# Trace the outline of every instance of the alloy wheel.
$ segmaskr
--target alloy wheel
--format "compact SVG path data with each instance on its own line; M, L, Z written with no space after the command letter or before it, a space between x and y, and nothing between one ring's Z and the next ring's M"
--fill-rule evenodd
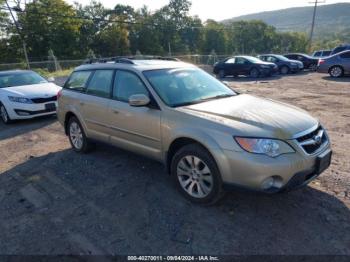
M69 130L69 134L71 141L73 145L76 149L81 150L83 146L83 136L82 131L78 123L74 122L73 121L70 125Z
M253 78L257 78L259 75L259 71L255 68L253 68L250 73L250 76Z
M330 73L332 77L340 77L343 73L342 69L338 66L333 67L330 71Z
M179 181L182 188L191 196L195 198L204 198L212 192L214 184L213 176L207 164L203 160L198 157L191 155L183 157L178 163L177 168L177 177Z

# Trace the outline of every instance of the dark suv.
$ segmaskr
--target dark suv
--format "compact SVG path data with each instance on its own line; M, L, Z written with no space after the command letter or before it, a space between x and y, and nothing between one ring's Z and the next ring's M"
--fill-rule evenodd
M278 67L273 63L265 62L255 57L249 56L234 56L236 57L231 57L219 62L214 65L214 71L213 69L214 74L223 79L226 76L232 76L236 77L240 75L244 75L249 76L255 78L261 76L269 76L278 71Z
M301 71L303 68L303 63L299 61L295 60L291 60L281 55L269 54L265 54L263 55L259 55L258 58L264 61L273 63L277 65L278 67L279 72L282 74L295 73Z
M343 44L345 45L341 45L333 49L332 53L330 54L333 55L334 55L347 50L350 50L350 44Z

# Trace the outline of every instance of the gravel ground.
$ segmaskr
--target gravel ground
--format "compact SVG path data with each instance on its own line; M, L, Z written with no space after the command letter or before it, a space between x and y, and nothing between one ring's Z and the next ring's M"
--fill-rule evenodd
M0 254L137 254L141 255L160 254L209 254L213 255L288 254L350 254L350 152L350 77L335 81L322 75L304 74L255 80L246 78L225 80L236 90L284 101L304 108L320 119L329 132L333 144L334 158L331 167L318 179L306 188L288 193L271 195L242 192L231 192L217 205L210 207L197 206L188 202L177 192L162 165L146 158L105 145L98 145L96 150L86 155L79 155L72 151L61 127L54 117L18 122L6 127L0 123Z

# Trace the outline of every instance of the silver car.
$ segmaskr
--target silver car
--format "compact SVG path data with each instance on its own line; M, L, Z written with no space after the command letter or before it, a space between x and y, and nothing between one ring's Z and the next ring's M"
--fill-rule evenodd
M198 203L212 203L219 199L225 189L240 187L268 193L273 193L298 188L307 184L323 172L330 165L332 153L329 138L320 122L301 109L283 103L236 92L209 74L190 64L175 61L118 59L114 62L95 63L79 66L71 75L59 95L58 119L64 127L74 150L78 152L87 152L94 141L101 141L147 156L163 163L179 189L189 199Z
M322 73L329 73L330 76L336 78L344 76L342 75L350 74L350 50L347 50L329 57L328 58L324 58L319 60L318 65L317 72Z

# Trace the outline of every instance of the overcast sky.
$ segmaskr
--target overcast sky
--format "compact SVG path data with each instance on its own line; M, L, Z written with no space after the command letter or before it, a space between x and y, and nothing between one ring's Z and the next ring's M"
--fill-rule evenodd
M221 20L238 16L257 12L274 10L300 6L311 6L312 0L192 0L191 15L198 15L203 21L209 18L217 20ZM139 8L146 4L151 10L155 10L167 4L170 0L148 0L150 1L142 0L100 0L106 7L113 8L118 3L127 4L135 8ZM78 2L84 5L88 4L91 0L65 0L70 3ZM341 2L350 2L350 0L327 0L325 4L331 4Z

